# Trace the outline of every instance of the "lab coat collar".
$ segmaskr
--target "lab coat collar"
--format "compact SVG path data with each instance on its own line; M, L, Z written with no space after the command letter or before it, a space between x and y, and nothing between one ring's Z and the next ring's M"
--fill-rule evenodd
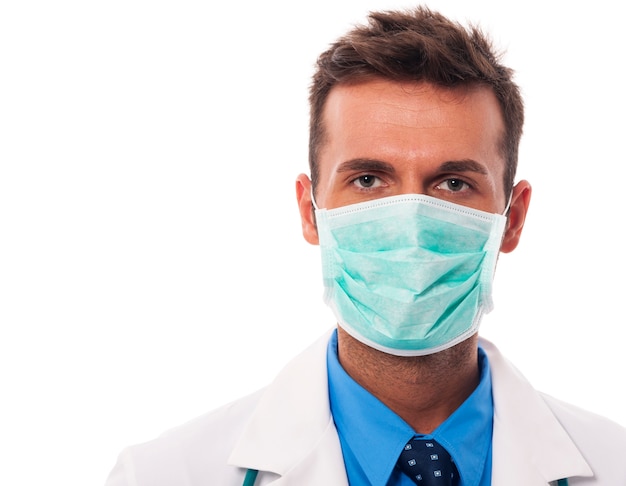
M493 455L492 484L511 484L511 480L515 477L515 484L522 484L526 486L542 486L560 479L576 477L592 477L593 472L579 450L553 413L540 393L536 391L512 364L508 362L492 343L481 338L480 344L488 355L492 376L494 410Z
M266 390L254 412L249 423L230 456L228 463L240 467L272 472L280 476L273 485L287 484L310 485L330 484L338 486L348 486L339 439L331 415L329 403L326 359L327 345L332 331L325 334L311 346L286 366Z
M247 426L229 458L230 465L275 473L278 478L274 484L320 485L348 486L339 440L329 408L326 355L330 331L286 366L264 393ZM593 475L591 469L542 397L500 353L493 344L481 338L481 345L488 355L492 376L494 407L494 420L492 484L518 484L526 486L544 486L557 479Z

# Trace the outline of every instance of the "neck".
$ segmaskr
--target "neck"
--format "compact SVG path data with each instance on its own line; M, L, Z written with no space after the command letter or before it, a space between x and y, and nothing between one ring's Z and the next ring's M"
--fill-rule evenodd
M338 354L341 365L354 380L375 396L411 426L416 433L423 434L431 433L457 409L473 391L479 383L480 375L478 364L477 335L441 352L425 356L411 357L400 357L378 351L358 341L338 327Z

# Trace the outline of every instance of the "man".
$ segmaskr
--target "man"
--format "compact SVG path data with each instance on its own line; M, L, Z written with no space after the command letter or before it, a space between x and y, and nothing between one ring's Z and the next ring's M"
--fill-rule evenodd
M321 246L326 301L337 315L338 327L288 365L269 387L172 431L155 440L123 451L107 485L371 485L450 484L462 486L621 485L626 484L626 431L615 424L536 392L489 342L477 338L481 315L491 309L491 284L498 253L514 251L519 241L530 201L531 188L527 181L514 182L523 118L523 104L510 70L500 64L487 41L477 29L466 29L422 7L411 12L371 13L368 25L356 28L320 56L311 90L310 177L300 174L295 185L305 241Z

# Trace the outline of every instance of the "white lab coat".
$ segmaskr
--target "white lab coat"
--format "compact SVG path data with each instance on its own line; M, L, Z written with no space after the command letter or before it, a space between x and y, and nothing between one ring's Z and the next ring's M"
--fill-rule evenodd
M106 486L241 486L247 468L260 470L255 486L348 486L339 440L329 408L327 385L326 355L328 335L326 335L285 367L270 386L175 429L152 441L131 447L122 452ZM489 358L492 375L495 412L494 419L492 485L497 486L545 486L563 478L569 478L569 486L626 486L626 429L607 420L538 393L500 353L491 343L482 339L481 343Z

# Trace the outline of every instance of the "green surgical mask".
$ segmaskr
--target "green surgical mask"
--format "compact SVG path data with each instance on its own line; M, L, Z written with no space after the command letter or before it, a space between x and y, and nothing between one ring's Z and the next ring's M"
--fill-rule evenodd
M414 356L430 354L446 349L466 339L477 332L482 315L492 309L492 283L498 254L506 223L506 216L484 212L423 195L410 194L383 198L329 210L316 208L316 218L322 257L325 302L331 307L341 327L356 339L380 351L401 356Z

